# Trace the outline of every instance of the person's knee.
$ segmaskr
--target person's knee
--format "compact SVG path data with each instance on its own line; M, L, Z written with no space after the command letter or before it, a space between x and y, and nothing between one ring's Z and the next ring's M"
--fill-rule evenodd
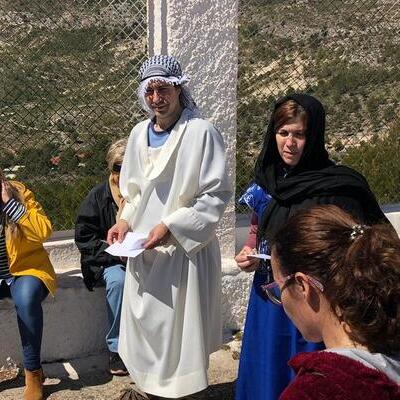
M38 298L38 296L36 296L30 292L26 292L29 293L21 296L17 296L13 299L17 310L23 311L27 311L32 312L41 306L41 302Z
M43 294L43 290L41 281L32 277L20 277L16 283L13 289L13 300L15 304L18 309L23 309L32 310L40 306L42 301Z
M107 291L110 290L123 290L125 278L125 270L119 267L110 267L114 269L113 270L112 273L108 274L107 278L105 279L106 283L106 287Z

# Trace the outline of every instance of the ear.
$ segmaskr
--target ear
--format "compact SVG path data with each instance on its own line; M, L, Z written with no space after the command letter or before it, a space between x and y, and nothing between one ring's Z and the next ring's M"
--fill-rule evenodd
M306 300L309 298L311 288L308 280L306 275L305 274L301 272L296 272L295 277L296 287L300 295Z
M296 285L300 294L303 298L305 302L307 302L310 307L316 312L320 309L320 294L318 290L312 285L311 285L307 275L301 272L297 272L295 275Z

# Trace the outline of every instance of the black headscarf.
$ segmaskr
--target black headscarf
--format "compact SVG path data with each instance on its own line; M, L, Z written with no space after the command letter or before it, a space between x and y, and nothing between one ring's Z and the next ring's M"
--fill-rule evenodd
M367 181L362 175L350 168L336 165L331 161L325 148L325 112L321 103L314 97L304 94L294 94L281 98L276 102L272 116L268 126L262 150L257 160L255 171L255 182L273 197L259 222L259 237L268 236L275 233L297 210L319 204L334 204L349 212L361 222L369 224L386 221L385 217L368 185ZM307 114L306 142L303 153L298 164L294 167L288 170L284 177L281 171L283 162L278 152L275 135L274 124L274 113L279 106L289 100L293 100L302 106Z

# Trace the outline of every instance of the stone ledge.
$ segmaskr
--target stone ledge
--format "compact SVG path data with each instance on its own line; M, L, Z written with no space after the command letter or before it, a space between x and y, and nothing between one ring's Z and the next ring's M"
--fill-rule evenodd
M88 291L83 282L80 268L79 253L73 239L50 242L44 244L57 273L58 283L58 290L54 298L50 296L43 302L44 318L44 326L42 356L43 362L54 362L62 360L69 360L99 354L106 350L105 340L107 321L105 297L105 291L103 287L95 288L93 292ZM247 302L247 296L250 279L248 275L240 272L232 259L223 259L222 294L222 305L224 326L225 330L236 330L242 328ZM7 357L11 357L15 362L21 362L21 349L14 304L10 299L0 300L0 332L8 332L8 335L0 335L0 365L3 365Z
M51 261L57 273L57 274L74 269L80 270L80 254L78 249L75 244L74 239L67 239L65 240L53 241L49 241L44 243L44 247L48 253Z
M60 288L56 297L49 296L43 303L44 323L42 358L43 362L50 362L75 358L98 353L105 350L105 338L107 322L104 288L99 288L92 292L87 291L79 277L67 273L59 278ZM10 357L17 362L21 362L21 348L14 303L10 300L1 300L0 305L1 316L0 325L0 331L8 334L0 336L0 365L4 365L5 358Z
M59 290L55 298L48 297L43 304L45 325L42 354L44 362L51 362L79 358L104 352L106 348L105 339L107 320L104 288L96 288L93 292L89 292L84 285L81 277L80 264L80 255L72 238L67 240L55 241L45 243L45 247L48 252L57 273ZM248 295L251 287L252 275L241 272L232 258L222 258L222 309L224 326L225 330L234 330L242 328L247 307ZM20 362L21 358L20 342L13 301L5 299L0 302L0 332L7 332L7 335L0 335L0 366L9 355L15 361ZM391 212L386 215L400 234L400 212Z
M395 211L397 212L391 212L385 213L386 216L395 229L398 235L400 236L400 211Z

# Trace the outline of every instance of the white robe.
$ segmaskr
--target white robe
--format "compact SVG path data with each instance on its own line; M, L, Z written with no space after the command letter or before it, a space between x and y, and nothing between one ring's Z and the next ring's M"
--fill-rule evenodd
M121 171L120 183L121 193L128 200L120 218L127 220L132 230L147 233L161 221L167 225L172 235L168 243L128 261L123 300L119 344L119 353L135 383L145 392L163 397L176 398L200 391L208 386L207 375L209 355L218 349L221 343L221 313L220 302L221 280L221 258L215 230L231 195L231 189L226 172L224 143L221 135L208 121L194 117L190 111L185 109L163 147L153 149L148 146L148 120L136 125L131 132Z

